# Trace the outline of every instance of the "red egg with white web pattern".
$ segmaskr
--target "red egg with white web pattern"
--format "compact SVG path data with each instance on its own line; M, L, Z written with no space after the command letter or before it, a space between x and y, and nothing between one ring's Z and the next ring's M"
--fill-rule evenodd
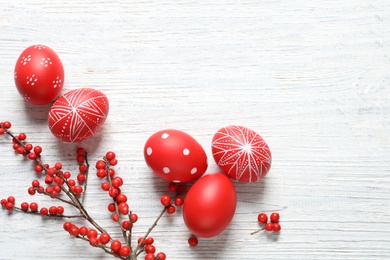
M89 88L82 88L67 92L56 100L49 112L48 123L51 132L59 139L66 142L79 142L93 136L103 125L108 115L109 109L109 103L107 97L101 91Z
M144 156L147 164L158 177L171 182L182 183L194 180L204 174L207 168L207 157L205 152L201 145L190 135L182 131L171 129L165 129L157 132L148 138L144 147Z
M212 140L212 152L214 160L220 168L222 170L232 178L241 182L256 182L263 178L270 170L272 159L271 152L268 145L261 136L252 130L241 126L227 126L217 131Z

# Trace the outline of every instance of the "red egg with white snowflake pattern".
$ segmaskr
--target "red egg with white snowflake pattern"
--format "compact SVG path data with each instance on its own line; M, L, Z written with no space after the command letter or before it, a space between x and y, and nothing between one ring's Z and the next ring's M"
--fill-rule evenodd
M170 129L159 131L149 137L144 146L144 155L146 163L157 176L170 182L182 183L191 181L198 178L204 174L208 166L206 153L202 147L193 137L186 133L178 130Z
M67 92L56 100L49 112L48 123L51 132L59 139L66 142L79 142L93 136L103 125L108 115L109 109L109 103L107 97L101 91L89 88L82 88Z
M270 170L272 159L271 152L268 145L261 136L252 130L241 126L226 126L228 127L221 128L214 136L212 140L212 151L213 157L220 169L234 179L241 182L256 182L263 178Z
M61 61L58 55L50 48L44 45L33 45L24 50L19 57L16 63L14 73L14 80L18 91L23 98L29 103L37 105L43 105L54 101L59 95L62 89L64 82L64 69Z

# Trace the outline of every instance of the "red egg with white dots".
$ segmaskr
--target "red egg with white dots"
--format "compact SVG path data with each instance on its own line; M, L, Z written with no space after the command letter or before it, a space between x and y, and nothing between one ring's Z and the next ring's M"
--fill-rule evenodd
M208 166L206 153L200 144L190 135L182 131L171 129L167 129L165 130L159 131L149 137L144 146L144 155L146 163L157 176L169 182L184 183L197 179L204 174Z
M59 95L62 89L64 82L64 69L61 61L58 55L50 47L43 45L34 45L25 49L20 55L15 65L14 76L15 84L20 95L28 102L35 105L43 105L54 101Z
M234 179L241 182L256 182L266 176L270 169L272 160L271 152L268 145L261 136L252 130L241 126L227 126L217 131L212 140L212 151L213 157L220 169Z
M101 91L89 88L82 88L69 91L57 99L49 111L48 124L51 131L58 139L67 142L79 142L91 137L100 130L107 118L109 110L109 103L107 97Z

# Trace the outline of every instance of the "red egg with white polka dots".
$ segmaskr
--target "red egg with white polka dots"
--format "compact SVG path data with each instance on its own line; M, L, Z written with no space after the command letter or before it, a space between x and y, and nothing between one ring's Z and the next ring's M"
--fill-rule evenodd
M43 105L54 101L59 95L62 89L64 82L64 71L62 63L58 55L50 48L44 45L34 45L27 48L22 52L17 61L15 66L14 75L15 84L21 96L29 103L37 105Z
M207 168L207 157L203 148L193 137L186 133L178 130L170 129L155 132L146 142L144 148L144 156L147 164L157 176L170 182L182 183L191 181L196 179L203 175Z
M79 142L93 136L103 125L108 115L109 109L109 103L107 97L101 91L89 88L82 88L69 91L57 99L49 111L48 124L51 131L58 139L67 142Z
M228 126L220 129L214 136L212 142L212 152L214 160L221 169L232 178L241 182L256 182L263 178L268 172L270 170L272 158L269 147L262 137L254 131L242 126Z

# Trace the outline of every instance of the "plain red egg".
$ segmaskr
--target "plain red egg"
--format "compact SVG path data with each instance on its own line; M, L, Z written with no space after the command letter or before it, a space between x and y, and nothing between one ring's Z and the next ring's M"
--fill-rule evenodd
M15 65L14 76L15 84L21 96L29 103L37 105L43 105L52 102L58 97L63 87L64 81L64 69L61 61L58 55L50 48L44 45L34 45L25 49L20 55Z
M192 234L199 237L207 238L215 236L221 233L228 227L232 220L236 209L236 193L234 185L227 175L223 173L212 173L210 174L206 174L197 180L187 193L183 207L183 217L186 225Z

